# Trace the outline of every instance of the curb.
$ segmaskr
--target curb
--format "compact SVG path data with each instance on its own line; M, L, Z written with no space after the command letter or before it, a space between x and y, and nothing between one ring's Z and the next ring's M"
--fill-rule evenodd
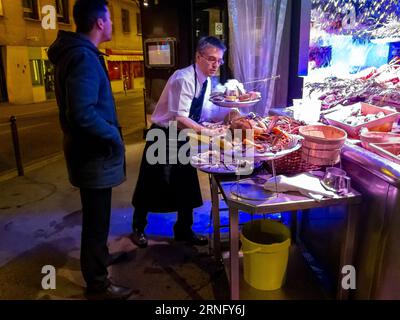
M44 157L24 166L24 172L27 173L43 167L47 165L55 162L59 160L64 159L64 155L63 151L59 152L49 156ZM13 169L4 172L0 172L0 182L2 182L18 177L18 173L17 169ZM124 133L124 137L127 135L131 134L136 133L137 130L130 129L125 132Z
M24 165L24 170L25 174L27 173L43 167L47 165L55 162L64 158L63 152L59 152L59 153L54 154L41 159L41 160L36 161L25 166ZM0 173L0 182L2 182L18 177L18 171L15 169Z
M57 101L55 99L51 101L33 103L25 104L0 105L0 110L7 109L6 116L2 115L0 117L0 123L7 124L9 123L9 118L14 112L16 117L24 118L24 117L40 113L53 112L58 112ZM132 98L143 98L143 96L140 89L136 89L129 91L126 96L123 92L115 93L113 95L116 102L127 99ZM15 109L13 112L8 111L14 108L14 106L16 110L20 109L21 110L15 113ZM23 112L22 109L27 109ZM36 109L32 108L33 105ZM41 107L37 106L41 105Z

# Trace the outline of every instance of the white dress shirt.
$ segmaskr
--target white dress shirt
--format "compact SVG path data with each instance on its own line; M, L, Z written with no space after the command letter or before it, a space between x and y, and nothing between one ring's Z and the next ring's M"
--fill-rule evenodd
M177 116L189 117L190 108L193 98L199 96L201 92L202 86L205 80L208 79L207 87L204 99L200 123L205 121L209 122L222 121L225 116L229 111L229 108L222 108L215 105L209 101L209 98L211 90L211 79L205 76L196 64L196 78L195 75L193 65L177 70L169 79L159 99L151 119L153 123L166 128L169 126L169 122L175 120ZM197 81L196 93L195 90L195 78Z

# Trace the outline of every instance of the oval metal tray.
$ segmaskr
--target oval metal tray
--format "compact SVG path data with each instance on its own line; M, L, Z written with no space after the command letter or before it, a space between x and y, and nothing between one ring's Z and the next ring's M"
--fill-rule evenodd
M228 108L236 108L251 107L258 103L261 99L252 100L248 101L241 102L241 101L234 102L228 101L218 101L211 99L209 101L218 106Z

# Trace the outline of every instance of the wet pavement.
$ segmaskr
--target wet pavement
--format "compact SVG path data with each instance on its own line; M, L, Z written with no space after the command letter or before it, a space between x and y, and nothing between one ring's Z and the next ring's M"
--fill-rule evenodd
M81 221L79 191L68 183L64 160L60 159L44 167L32 171L23 176L0 182L0 299L83 299L84 282L80 270L79 260ZM150 238L149 245L146 249L138 249L128 238L132 216L132 208L130 201L137 177L143 143L127 144L128 181L113 190L113 206L109 242L110 252L129 251L130 261L109 267L111 279L119 284L132 287L135 291L131 299L147 299L208 300L229 298L229 289L226 276L222 266L215 261L208 247L191 247L172 241L172 228L176 217L176 213L160 214L150 214L147 232ZM210 232L210 206L207 174L200 174L203 190L204 206L195 210L194 231L205 233ZM51 265L56 268L56 290L43 290L41 284L43 276L41 272L44 265Z

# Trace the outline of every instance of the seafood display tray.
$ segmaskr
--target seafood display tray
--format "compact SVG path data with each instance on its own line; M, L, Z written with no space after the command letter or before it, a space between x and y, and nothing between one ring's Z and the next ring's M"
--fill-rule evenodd
M393 110L388 109L372 105L365 103L361 102L357 104L359 104L361 111L363 115L370 114L374 114L382 112L386 115L379 119L374 120L354 126L344 123L340 120L345 116L350 114L351 109L354 105L344 107L339 110L330 113L325 115L325 119L327 120L330 125L336 126L344 130L348 133L350 137L358 137L362 128L367 128L371 131L391 131L393 124L400 117L400 113Z
M233 102L229 101L221 101L210 99L211 102L216 105L221 107L230 108L236 108L251 107L258 103L261 99L252 100L248 101L237 101Z
M370 143L369 145L369 149L375 153L381 156L398 164L400 164L400 143Z

